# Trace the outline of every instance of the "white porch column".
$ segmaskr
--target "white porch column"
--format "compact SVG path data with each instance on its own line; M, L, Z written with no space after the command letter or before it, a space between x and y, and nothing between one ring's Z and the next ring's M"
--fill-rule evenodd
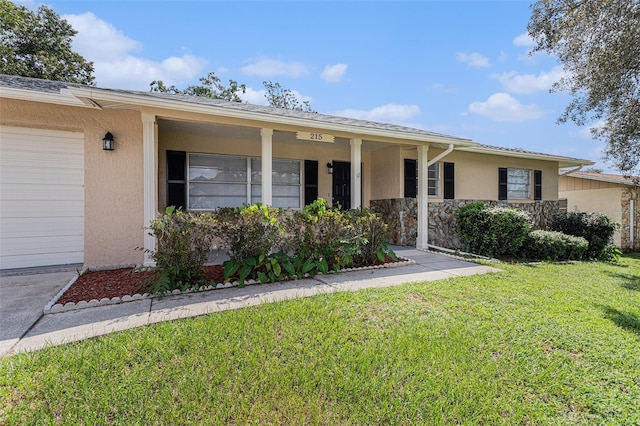
M273 129L267 128L262 128L261 131L262 142L261 155L262 165L261 196L262 204L270 206L272 205L272 141Z
M418 187L417 202L418 206L417 217L417 233L416 248L426 250L428 247L428 155L429 145L419 146L417 147L418 157L417 163L418 167Z
M350 182L351 190L351 208L356 209L361 207L362 192L362 177L361 164L362 160L361 155L361 151L362 139L350 139L351 153L351 178Z
M142 113L142 119L143 127L142 131L143 147L143 191L144 201L143 205L144 235L144 266L154 266L155 262L147 250L156 250L156 239L150 235L147 229L151 221L155 219L158 210L157 199L157 169L158 159L157 128L156 117L152 114Z

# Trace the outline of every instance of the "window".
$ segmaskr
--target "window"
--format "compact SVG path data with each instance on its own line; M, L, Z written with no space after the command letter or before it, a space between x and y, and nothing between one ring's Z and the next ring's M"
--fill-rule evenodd
M260 158L204 154L188 154L188 209L193 210L211 210L221 207L236 207L245 204L252 204L261 201L262 162ZM301 188L301 175L300 160L290 160L274 159L272 165L272 203L274 207L291 208L300 208Z
M404 178L405 182L404 189L404 198L416 198L417 196L418 173L417 166L417 160L409 159L404 159ZM428 195L431 197L438 197L440 192L440 172L439 163L435 163L428 167Z
M500 168L499 171L499 200L512 199L530 199L530 170L526 169Z

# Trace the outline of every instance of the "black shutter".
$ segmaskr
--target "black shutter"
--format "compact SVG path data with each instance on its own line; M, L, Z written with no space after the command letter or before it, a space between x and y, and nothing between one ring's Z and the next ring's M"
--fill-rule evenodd
M534 170L534 200L542 200L542 171L540 170Z
M318 161L312 160L305 160L304 165L305 170L304 175L305 182L304 183L304 204L308 205L314 202L318 197Z
M444 190L443 199L455 199L455 186L454 167L454 163L444 162L443 165L443 176Z
M182 151L169 151L168 149L166 157L167 177L167 206L174 206L177 208L185 209L186 203L186 152Z
M499 168L499 178L498 199L501 200L507 200L507 191L508 187L507 182L507 168Z
M417 198L417 160L409 159L404 159L404 198Z

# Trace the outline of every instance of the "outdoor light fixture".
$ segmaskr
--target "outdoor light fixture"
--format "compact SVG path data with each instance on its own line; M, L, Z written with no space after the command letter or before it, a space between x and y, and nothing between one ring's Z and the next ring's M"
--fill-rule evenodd
M328 174L333 174L333 164L330 162L329 162L325 165L327 166Z
M109 132L107 132L102 140L103 142L103 150L114 150L114 139L113 135Z

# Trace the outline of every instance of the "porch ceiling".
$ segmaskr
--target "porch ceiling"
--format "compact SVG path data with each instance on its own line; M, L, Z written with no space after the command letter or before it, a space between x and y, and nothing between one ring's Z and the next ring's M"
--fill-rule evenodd
M211 123L195 122L162 118L158 118L158 126L159 132L179 133L225 139L254 140L259 144L261 140L260 128L245 126L240 126ZM304 144L320 146L326 146L326 143L309 141L296 139L295 131L274 130L273 139L274 143L293 144ZM386 147L392 143L363 139L362 149L368 151L372 151ZM349 147L349 138L335 137L335 144L339 146ZM418 145L402 144L408 148L414 148Z

